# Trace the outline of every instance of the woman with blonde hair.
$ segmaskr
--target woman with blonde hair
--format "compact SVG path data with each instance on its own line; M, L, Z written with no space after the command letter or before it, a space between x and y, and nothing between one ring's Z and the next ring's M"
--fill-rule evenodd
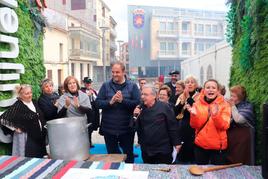
M196 162L195 161L194 152L194 147L193 143L194 139L194 130L190 125L190 114L188 110L186 109L186 105L188 105L192 106L194 102L198 99L199 93L198 83L196 78L192 75L188 75L190 76L187 76L184 82L185 86L185 88L183 92L178 98L174 108L176 119L178 120L179 124L180 142L182 145L181 149L178 155L177 159L179 163L187 164Z
M45 141L46 131L44 127L45 123L42 112L39 108L36 102L32 100L32 89L30 85L21 85L16 87L16 92L18 96L17 101L11 106L0 116L1 124L6 127L7 132L13 134L13 138L12 155L17 156L33 157L37 157L41 158L46 154Z

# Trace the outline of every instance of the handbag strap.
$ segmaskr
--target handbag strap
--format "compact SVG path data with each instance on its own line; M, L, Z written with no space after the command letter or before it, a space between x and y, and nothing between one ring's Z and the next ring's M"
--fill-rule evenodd
M208 107L208 116L206 121L202 126L198 132L197 131L196 136L198 135L205 126L209 120L211 115L210 114L210 109Z

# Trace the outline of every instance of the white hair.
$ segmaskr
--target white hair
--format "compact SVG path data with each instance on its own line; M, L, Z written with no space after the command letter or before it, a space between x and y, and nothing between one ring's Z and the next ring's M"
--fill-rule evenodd
M198 81L196 77L194 75L190 74L191 75L187 75L185 78L184 82L187 83L187 81L191 80L190 79L194 80L197 86L198 86Z

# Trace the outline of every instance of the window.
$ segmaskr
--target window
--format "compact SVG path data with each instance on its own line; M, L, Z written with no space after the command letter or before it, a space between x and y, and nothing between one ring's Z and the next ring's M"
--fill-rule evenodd
M166 49L166 42L160 42L160 49L161 51L165 51Z
M63 43L60 43L59 46L59 59L61 63L63 60Z
M60 69L58 69L58 86L62 85L62 70Z
M105 17L105 7L102 7L102 17Z
M75 64L73 63L71 63L71 75L74 76L75 70Z
M195 34L198 35L203 35L204 33L204 25L202 24L195 24Z
M211 43L206 43L206 49L210 48L212 45Z
M168 45L168 51L174 51L176 48L176 44L173 42L169 42Z
M174 29L174 23L172 22L168 22L167 25L167 30L169 31L173 31Z
M203 33L204 31L204 25L202 24L198 24L198 31L199 33Z
M97 20L97 15L93 15L93 21L96 22Z
M217 25L213 25L212 28L212 32L214 36L217 36L218 30L218 26Z
M211 30L211 25L206 25L205 27L206 35L211 35L212 29Z
M187 55L187 56L191 55L191 44L189 42L186 42L182 43L182 55Z
M212 72L213 74L212 67L210 64L207 69L207 80L210 79L214 78L213 77L213 75Z
M77 10L86 9L86 0L71 0L71 10Z
M197 42L196 44L195 42L195 54L197 54L201 53L205 50L204 47L204 43Z
M202 86L204 82L204 71L203 67L201 67L200 72L200 80Z
M80 49L84 49L84 46L83 41L80 41Z
M160 31L166 31L166 23L164 22L160 22Z
M47 70L47 78L52 80L52 70Z
M90 64L87 64L87 76L90 76Z
M73 39L71 39L71 49L75 49L75 40Z
M83 79L83 65L84 64L80 63L80 81L84 80Z
M182 22L182 32L183 34L187 34L190 33L190 22Z

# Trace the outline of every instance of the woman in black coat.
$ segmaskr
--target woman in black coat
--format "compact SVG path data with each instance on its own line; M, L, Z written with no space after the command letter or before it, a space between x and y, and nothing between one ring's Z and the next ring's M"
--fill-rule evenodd
M18 96L18 100L3 113L0 117L1 121L1 125L5 126L9 133L13 134L13 140L12 155L17 156L33 157L37 157L41 158L46 154L45 141L46 131L44 127L45 123L42 112L39 108L36 102L32 100L32 89L30 85L21 85L16 88Z
M42 93L38 100L38 104L40 108L44 114L45 120L47 121L58 118L57 117L57 108L56 103L59 97L59 96L57 93L53 92L53 82L49 79L44 79L41 84Z
M195 161L194 152L194 144L195 132L193 128L191 128L190 123L190 114L186 108L186 104L188 104L192 106L195 101L198 97L199 93L198 84L196 78L193 76L187 76L185 80L185 87L184 91L178 98L174 108L176 119L178 120L179 124L179 129L180 139L182 146L179 152L177 159L179 163L187 164L196 162Z

